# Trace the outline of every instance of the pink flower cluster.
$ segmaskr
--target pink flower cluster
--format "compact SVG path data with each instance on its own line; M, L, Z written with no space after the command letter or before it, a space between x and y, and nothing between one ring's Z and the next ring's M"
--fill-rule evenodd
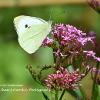
M49 89L74 89L78 86L78 82L82 79L83 76L84 78L85 74L80 74L79 71L80 70L78 70L71 72L70 72L66 69L62 67L58 67L60 68L53 74L48 75L47 79L45 79L45 83Z
M53 34L56 39L59 39L57 40L61 43L60 44L64 45L73 44L73 46L79 46L77 45L82 46L84 45L89 41L93 43L94 41L93 42L94 37L92 36L90 36L90 37L86 35L87 34L82 32L82 31L71 25L61 24L56 24L53 28L52 34Z
M97 61L100 62L100 57L96 57L96 53L92 51L83 51L86 55L86 56L91 58L91 57Z

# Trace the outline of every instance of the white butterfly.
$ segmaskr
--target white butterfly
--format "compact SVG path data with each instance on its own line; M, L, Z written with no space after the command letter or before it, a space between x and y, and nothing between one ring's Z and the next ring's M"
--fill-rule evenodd
M19 16L15 18L14 17L14 22L15 26L18 36L18 40L20 45L24 50L30 54L35 52L42 44L43 41L50 32L51 30L51 22L48 22L42 19L35 17L33 17L21 15L22 16Z

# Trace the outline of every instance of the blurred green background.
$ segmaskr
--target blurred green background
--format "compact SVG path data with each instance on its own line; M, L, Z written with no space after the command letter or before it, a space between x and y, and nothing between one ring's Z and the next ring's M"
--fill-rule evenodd
M54 24L55 23L64 23L73 25L80 29L84 31L84 32L95 31L97 36L98 40L100 39L100 15L97 14L93 9L88 6L88 4L67 4L65 5L53 5L43 6L17 7L18 6L12 7L1 7L0 10L0 85L9 84L19 84L24 85L24 87L38 88L42 88L39 85L34 82L30 74L26 68L27 65L30 64L35 68L37 68L38 71L38 67L36 66L46 65L44 64L49 65L53 63L53 59L51 49L47 48L39 48L39 50L35 53L31 55L27 54L19 45L17 39L17 35L15 30L14 27L13 21L14 17L21 15L26 15L38 17L42 18L46 20L52 20ZM4 92L0 91L0 100L33 100L37 99L38 100L44 100L42 96L41 92ZM82 81L84 90L85 90L88 96L90 96L91 92L91 88L92 82L90 78L90 76L89 76ZM68 95L67 100L74 100L68 93Z

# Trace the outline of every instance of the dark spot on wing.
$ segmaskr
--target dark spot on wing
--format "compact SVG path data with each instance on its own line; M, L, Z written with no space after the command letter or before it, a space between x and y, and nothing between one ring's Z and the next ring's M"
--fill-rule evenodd
M26 23L25 28L28 28L28 25Z

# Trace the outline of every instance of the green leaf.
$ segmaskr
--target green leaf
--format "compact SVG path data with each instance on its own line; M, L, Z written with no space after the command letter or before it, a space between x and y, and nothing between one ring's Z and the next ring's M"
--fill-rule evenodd
M97 63L97 67L96 65L97 70L95 74L94 79L92 90L92 95L91 100L100 100L100 87L98 83L97 85L96 79L97 81L97 77L99 66L100 63L98 61Z
M91 100L100 100L100 86L96 84L93 84L93 87L92 96Z

